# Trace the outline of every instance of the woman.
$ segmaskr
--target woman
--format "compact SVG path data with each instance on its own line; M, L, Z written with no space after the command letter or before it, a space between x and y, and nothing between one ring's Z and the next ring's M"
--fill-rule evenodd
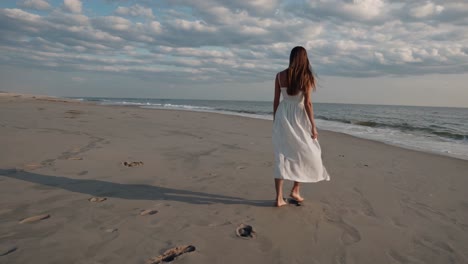
M294 181L294 184L290 194L291 198L300 203L304 200L301 196L299 188L301 182L316 182L331 179L322 163L321 150L318 140L318 135L313 114L313 109L310 97L311 93L316 87L316 81L308 59L306 50L302 47L296 47L292 49L290 56L289 67L276 75L275 86L274 106L273 141L275 160L275 168L276 206L279 207L288 204L284 201L282 189L284 179ZM280 95L282 95L283 99L280 104Z

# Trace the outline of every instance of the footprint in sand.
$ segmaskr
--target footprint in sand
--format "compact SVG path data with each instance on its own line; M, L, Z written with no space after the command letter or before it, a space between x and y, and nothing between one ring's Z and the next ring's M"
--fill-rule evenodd
M456 252L455 251L450 245L442 241L438 241L431 238L432 237L424 236L420 236L422 237L417 237L413 238L413 241L414 245L428 249L429 249L434 252L446 251L444 252L452 255Z
M177 247L167 250L161 255L160 256L151 258L147 260L146 264L157 264L165 262L170 262L174 260L177 257L185 253L187 253L195 251L196 249L194 246L190 245L186 246L181 246Z
M1 247L0 248L0 256L4 256L9 254L17 250L17 246L11 245L7 245L9 246Z
M254 231L252 226L244 224L240 224L236 229L236 235L239 237L247 239L255 238L256 236L256 232Z
M102 202L108 199L105 197L91 197L93 198L89 198L88 201L97 203Z
M19 222L20 224L29 223L37 222L38 221L49 218L51 216L48 214L41 214L43 215L38 215L30 217L24 219Z
M77 110L69 110L64 113L71 114L81 114L84 112Z
M402 223L399 219L400 218L394 217L389 219L394 226L402 228L407 227L407 226Z
M246 168L246 166L237 166L236 169L238 170L242 170Z
M389 256L393 259L399 263L410 263L409 259L403 255L398 253L398 252L392 249L388 250L387 251L387 255Z
M84 158L80 157L72 157L68 158L68 160L81 160Z
M156 214L157 213L159 212L157 210L153 210L149 209L147 210L142 210L140 213L141 216L152 215Z
M69 115L64 117L66 118L70 118L72 119L77 117L78 115L83 114L83 112L78 110L69 110L65 112L65 113Z
M360 201L362 208L362 212L366 215L372 217L376 217L376 214L371 204L368 199L365 198L365 196L361 190L355 187L353 189L360 197Z
M124 161L122 164L127 167L134 167L143 165L143 162L139 161L127 162L129 161Z
M349 224L345 222L337 211L327 207L324 207L323 210L324 216L326 221L335 225L343 231L340 239L343 244L347 246L358 242L361 240L361 236L359 231L356 228Z

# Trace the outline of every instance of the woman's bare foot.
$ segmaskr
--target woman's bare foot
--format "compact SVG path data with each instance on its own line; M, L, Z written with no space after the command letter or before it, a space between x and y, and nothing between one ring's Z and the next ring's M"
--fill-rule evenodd
M279 207L287 205L287 203L283 200L285 199L279 199L281 200L276 200L276 207Z
M297 193L291 192L290 197L297 201L298 202L303 202L304 200L304 198L300 196L301 195Z

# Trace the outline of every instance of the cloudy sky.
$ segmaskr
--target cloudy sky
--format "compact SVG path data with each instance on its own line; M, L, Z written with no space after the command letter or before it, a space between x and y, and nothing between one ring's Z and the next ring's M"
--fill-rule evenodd
M290 49L299 44L307 49L313 67L319 77L319 85L314 101L320 102L454 106L468 107L468 0L292 0L288 1L270 0L81 0L1 0L0 8L0 90L66 96L141 97L164 98L267 100L272 100L274 75L287 66Z

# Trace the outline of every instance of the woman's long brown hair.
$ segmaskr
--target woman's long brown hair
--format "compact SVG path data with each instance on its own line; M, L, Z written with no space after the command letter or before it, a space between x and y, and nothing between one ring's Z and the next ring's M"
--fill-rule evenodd
M287 88L287 93L290 95L294 95L301 91L308 92L308 89L312 88L315 92L316 86L316 82L314 74L308 58L306 50L302 46L298 46L293 48L290 54L290 59L288 71L288 78L289 84Z

